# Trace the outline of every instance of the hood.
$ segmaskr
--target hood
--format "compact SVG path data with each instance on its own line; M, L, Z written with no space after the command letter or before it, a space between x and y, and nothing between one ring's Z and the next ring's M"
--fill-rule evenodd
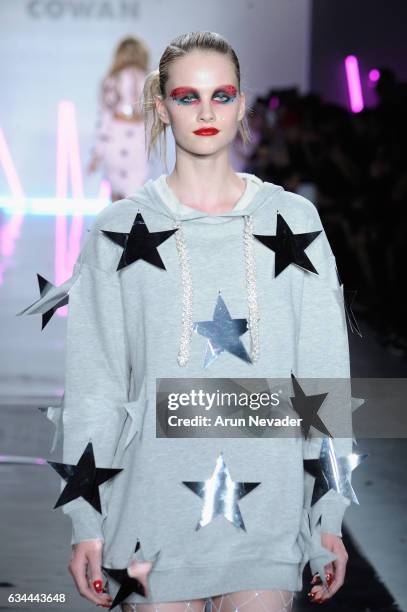
M232 217L243 217L254 214L260 208L267 203L278 194L285 190L283 187L269 182L264 182L254 175L247 173L236 173L242 177L250 180L261 181L261 185L248 205L241 209L235 209L222 213L214 215L208 213L208 212L190 208L188 212L180 211L175 212L162 200L161 193L155 186L156 179L149 179L137 192L133 197L131 195L128 199L140 202L153 213L163 215L174 221L196 221L206 223L221 223L226 221Z
M151 211L152 215L165 216L177 230L174 235L180 263L182 286L182 328L178 358L179 366L185 366L188 362L190 355L191 334L195 331L199 331L192 318L192 305L195 292L192 282L187 243L183 226L190 221L202 224L216 224L230 222L233 217L243 218L244 222L242 240L244 247L245 267L242 271L245 276L248 307L248 316L245 320L246 330L250 332L251 345L250 356L246 353L238 356L252 363L259 358L259 320L254 253L253 218L256 212L266 204L270 205L271 201L285 190L282 186L263 181L253 174L243 173L237 173L240 177L256 182L259 186L254 195L247 205L242 207L238 206L229 211L215 215L189 207L185 207L175 210L162 199L161 190L158 186L159 181L165 180L166 175L162 175L156 179L150 179L129 199ZM216 352L223 349L219 348L225 341L228 347L239 331L229 329L234 321L224 321L217 328L221 338L210 338L211 349L208 353L204 368L208 366ZM224 306L219 295L215 316L221 317ZM223 338L229 333L233 336L232 340Z

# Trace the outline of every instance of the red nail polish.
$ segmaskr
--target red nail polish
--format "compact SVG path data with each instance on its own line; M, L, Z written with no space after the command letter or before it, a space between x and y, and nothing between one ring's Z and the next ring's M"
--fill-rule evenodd
M103 588L103 585L102 580L94 580L93 583L94 588L98 594L99 593L102 592Z

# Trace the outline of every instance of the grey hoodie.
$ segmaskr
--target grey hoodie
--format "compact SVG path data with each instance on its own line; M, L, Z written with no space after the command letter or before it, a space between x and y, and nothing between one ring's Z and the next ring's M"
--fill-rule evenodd
M309 559L314 571L335 557L320 544L320 531L341 535L341 521L350 500L331 490L310 508L313 479L303 468L303 458L318 458L322 438L307 440L300 438L156 438L155 378L289 378L292 371L297 378L350 378L348 339L343 307L338 299L338 281L334 257L316 208L308 199L265 181L247 207L214 216L198 210L176 213L163 202L151 179L132 196L107 206L94 220L71 277L62 288L69 293L63 421L63 462L76 465L88 442L92 441L97 466L123 468L117 476L101 486L102 515L81 497L63 506L63 511L71 517L73 528L72 543L102 537L104 567L127 568L131 559L156 559L149 577L150 597L133 594L126 601L173 601L253 588L302 589L302 570ZM233 318L247 318L252 287L247 284L247 221L253 234L275 235L278 211L295 234L323 230L305 250L318 275L291 264L275 278L274 273L274 252L256 239L252 243L258 311L258 357L250 362L225 351L204 368L207 340L199 334L185 335L185 320L211 321L219 291ZM262 483L238 502L246 529L239 529L220 515L199 530L195 529L203 501L182 483L210 479L221 452L233 481ZM139 212L151 233L180 228L157 247L165 269L140 259L117 270L124 249L100 230L129 233ZM333 439L339 456L352 452L352 438ZM253 338L248 332L239 338L250 356ZM57 287L41 299L54 304L61 295ZM186 256L190 278L184 276ZM136 540L142 545L135 554Z

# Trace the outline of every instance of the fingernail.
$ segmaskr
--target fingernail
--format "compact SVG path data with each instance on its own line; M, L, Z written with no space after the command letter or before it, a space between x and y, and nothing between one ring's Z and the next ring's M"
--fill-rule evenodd
M99 593L102 591L103 587L103 585L102 580L94 580L93 583L94 589Z

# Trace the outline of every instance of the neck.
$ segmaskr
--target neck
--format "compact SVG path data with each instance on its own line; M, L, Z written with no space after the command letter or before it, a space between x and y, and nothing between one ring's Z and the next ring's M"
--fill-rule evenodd
M238 176L230 165L229 160L223 156L216 159L212 156L197 158L186 157L181 154L177 159L173 172L167 178L167 183L181 203L190 207L212 214L217 214L231 210L244 193L246 186L245 180Z

